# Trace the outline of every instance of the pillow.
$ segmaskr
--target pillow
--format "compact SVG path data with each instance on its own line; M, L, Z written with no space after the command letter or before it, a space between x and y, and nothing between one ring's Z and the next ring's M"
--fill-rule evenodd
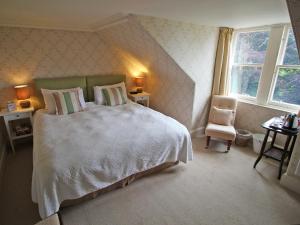
M105 99L106 105L113 106L117 105L126 104L127 102L127 98L126 100L123 91L121 87L111 87L109 88L102 88L102 92L103 96Z
M95 86L94 89L94 95L95 103L99 105L104 105L106 104L105 99L102 92L102 89L105 88L121 87L122 88L123 96L125 97L126 103L127 101L127 97L125 84L126 83L123 82L119 83L111 85L99 86Z
M212 123L223 125L229 126L229 124L230 126L233 118L233 114L234 112L233 110L225 109L221 109L214 106L212 110L212 115L211 119Z
M67 91L63 92L61 91L52 93L56 106L56 114L59 115L64 115L73 113L78 112L83 110L83 109L80 102L79 95L79 91L77 90L73 90L71 91Z
M54 98L52 94L56 92L61 92L78 90L79 97L81 105L81 106L83 109L87 107L86 106L85 102L82 88L78 87L77 88L65 89L56 90L42 89L41 90L44 100L45 104L45 108L46 108L49 114L55 114L56 112L56 106Z

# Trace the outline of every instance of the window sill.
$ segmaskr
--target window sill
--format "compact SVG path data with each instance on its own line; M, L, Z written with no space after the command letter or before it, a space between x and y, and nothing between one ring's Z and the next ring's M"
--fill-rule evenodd
M296 109L283 107L273 105L267 104L269 105L258 104L257 102L241 98L237 98L238 101L241 102L252 105L259 107L280 111L287 113L296 113L297 115L298 111Z

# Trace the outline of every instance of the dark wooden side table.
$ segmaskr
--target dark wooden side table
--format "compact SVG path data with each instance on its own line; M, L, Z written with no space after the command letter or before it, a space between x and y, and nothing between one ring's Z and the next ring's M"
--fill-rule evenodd
M261 125L262 127L266 129L266 133L262 145L259 156L255 162L253 167L255 168L258 163L261 159L264 156L268 157L280 162L279 170L278 175L278 179L282 178L281 177L283 164L287 156L288 158L288 162L290 161L290 157L291 157L296 140L298 134L300 130L299 129L288 129L284 128L280 125L274 125L279 118L274 117ZM275 146L274 145L276 139L277 133L287 136L285 144L283 149ZM271 131L274 132L270 148L269 148L265 150L268 138ZM292 141L291 145L290 146L291 139Z

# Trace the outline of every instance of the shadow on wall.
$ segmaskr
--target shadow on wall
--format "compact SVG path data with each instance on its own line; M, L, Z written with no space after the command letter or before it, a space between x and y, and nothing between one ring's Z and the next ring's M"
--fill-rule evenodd
M126 71L125 73L127 77L126 81L126 85L128 90L131 90L134 85L135 87L134 78L135 78L139 76L143 76L145 77L144 90L148 90L148 83L151 78L151 74L149 73L148 66L143 64L136 58L131 54L127 52L120 48L115 47L111 47L115 53L120 59L123 66Z
M114 48L114 49L121 59L124 66L133 77L136 77L140 75L145 73L148 74L149 72L150 71L146 68L150 65L145 65L141 63L141 62L128 52L125 51L119 48Z
M213 79L213 75L215 58L219 33L219 28L208 26L202 26L189 23L148 16L134 15L134 17L139 23L175 62L195 83L192 122L191 130L197 131L201 131L206 124L206 120L208 112L208 102L210 98Z
M6 148L6 144L5 140L7 140L5 129L5 126L3 121L4 120L0 121L0 192L1 190L2 184L2 180L5 168L5 164Z
M119 58L115 56L109 46L99 38L95 32L37 29L33 28L9 27L0 27L1 38L0 43L1 48L0 61L2 62L0 72L0 104L5 107L7 101L15 98L13 87L20 84L29 84L33 78L49 78L58 77L81 76L87 76L93 74L119 74L125 71ZM18 45L18 48L13 47Z
M287 112L262 106L252 104L239 101L238 104L237 108L237 112L235 122L235 127L239 129L243 129L248 130L254 133L265 133L265 129L261 128L261 124L274 117L285 115ZM284 145L286 137L287 136L278 135L278 138L276 138L276 143L280 145Z
M189 129L191 128L191 124L193 109L193 103L195 91L195 83L161 47L152 37L133 17L129 16L127 21L103 29L98 32L99 37L105 42L111 45L115 51L114 53L121 59L124 64L123 65L131 76L136 76L137 71L142 72L147 70L147 86L146 91L151 92L150 105L152 108L176 119L183 124Z
M0 95L0 108L3 109L1 108L6 108L7 102L8 101L13 100L16 96L15 97L15 92L13 86L9 87L5 87L1 88Z
M1 68L0 73L1 80L0 83L0 101L2 106L5 106L7 101L15 98L13 86L23 83L31 84L33 78L44 78L78 76L87 76L93 74L106 74L125 73L128 77L128 86L131 86L132 77L141 72L147 71L147 86L146 90L151 93L150 104L152 108L176 119L190 129L193 115L193 109L195 90L195 83L149 33L135 20L130 15L127 22L116 24L96 32L88 32L53 30L28 28L6 27L0 27L0 31L2 36L0 45L6 48L1 48L0 61L4 62ZM12 47L18 45L17 49Z
M193 129L197 128L193 131L197 131L200 127L200 129L205 129L205 127L206 127L209 115L211 102L211 97L209 97L206 101L201 113L195 114L197 115L193 118L193 122L194 126Z

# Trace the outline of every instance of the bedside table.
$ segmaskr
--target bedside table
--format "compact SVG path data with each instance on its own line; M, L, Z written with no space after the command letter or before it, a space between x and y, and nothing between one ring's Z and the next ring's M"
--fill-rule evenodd
M143 93L131 94L129 93L128 95L131 100L142 105L143 105L147 107L149 107L150 94L146 92L141 92Z
M0 116L2 116L4 120L9 140L12 150L12 151L15 155L14 141L20 139L28 137L32 137L32 113L34 110L33 106L29 108L27 108L21 109L23 108L18 108L17 110L9 112L7 110L3 110L0 112ZM30 129L30 133L22 133L22 130L16 131L16 128L21 126L26 127Z

